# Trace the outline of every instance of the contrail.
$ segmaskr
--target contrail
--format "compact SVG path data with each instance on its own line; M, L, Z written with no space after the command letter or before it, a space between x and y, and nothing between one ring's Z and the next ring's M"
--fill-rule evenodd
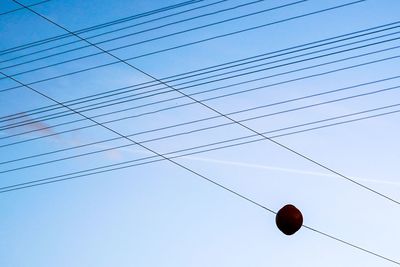
M333 174L318 172L303 170L287 168L257 164L241 162L207 158L188 156L184 156L179 158L184 159L195 161L200 161L212 163L228 165L235 166L250 168L262 169L267 170L278 171L290 173L301 174L316 176L323 177L336 178L337 176ZM349 178L362 182L367 182L372 183L389 185L400 186L400 182L391 181L387 180L369 179L354 177ZM139 153L152 154L143 150L139 150L128 148L121 148L117 150L135 154ZM98 145L98 147L105 148L109 148L106 146Z

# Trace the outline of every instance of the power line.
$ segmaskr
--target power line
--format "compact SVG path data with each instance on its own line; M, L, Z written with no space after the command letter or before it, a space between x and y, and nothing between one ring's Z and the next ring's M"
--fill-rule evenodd
M247 6L260 3L266 0L257 0L255 1L246 3L223 9L187 18L157 26L148 29L142 30L136 32L105 40L95 44L101 44L121 39L126 37L149 32L185 22L225 12L230 11ZM80 40L75 40L70 42L69 42L46 48L0 61L0 63L8 62L45 52L66 46L73 44L83 42ZM124 30L131 28L136 27L152 22L159 20L159 18L131 25L108 31L85 37L87 39L91 39ZM222 0L213 3L204 5L199 7L193 8L190 11L211 6L222 3L228 0ZM40 60L41 59L35 59L35 60L23 62L19 64L12 65L2 68L3 70L9 68L22 65ZM71 51L75 51L90 47L88 45L84 45ZM67 53L72 50L67 50L62 53ZM179 14L183 14L180 11ZM166 16L170 17L171 15ZM48 57L52 57L52 55Z
M22 7L19 8L14 9L7 11L5 11L0 13L0 16L12 13L26 9ZM50 1L53 1L51 0L45 0L43 1L42 1L28 5L26 6L31 7L39 5L46 3Z
M264 141L264 138L252 139L258 136L257 134L252 134L244 136L196 146L164 153L167 156L172 156L172 158L178 158L223 149L239 146L256 142ZM153 155L127 161L105 165L84 170L77 171L64 174L16 184L3 187L0 187L0 194L1 190L52 180L72 175L83 174L83 175L76 178L87 176L93 174L85 174L84 173L91 171L95 171L103 169L146 160L151 160L151 161L115 168L103 172L107 172L138 166L162 161L165 159ZM274 139L278 138L326 128L350 123L389 115L399 113L400 109L392 111L390 111L378 114L327 124L280 134L277 134L269 137ZM400 103L390 105L343 115L296 125L263 132L263 134L270 134L282 131L285 131L306 126L312 125L359 115L381 110L400 106ZM179 153L192 151L197 149L198 151L178 155L173 155ZM250 140L232 144L228 143L249 139ZM128 147L132 145L124 145L126 146L115 147L118 148ZM104 152L110 150L104 148ZM224 146L213 147L217 145L222 145ZM141 142L151 142L146 140Z
M400 85L399 85L364 93L339 98L298 107L265 114L261 114L244 119L237 120L241 123L256 120L263 118L279 115L296 111L303 110L329 104L371 95L387 92L400 88ZM131 144L90 152L66 157L33 164L22 166L0 171L0 174L45 165L69 159L72 159L80 157L125 147L133 145ZM171 138L195 133L210 130L235 124L232 122L225 123L209 126L188 131L171 134L142 141L140 143L145 143L168 139ZM181 126L207 121L211 119L219 118L221 116L215 116L206 118L164 127L154 130L150 130L140 133L126 135L130 137L146 133L150 133L162 130L169 129ZM225 115L229 115L238 114L263 108L267 106L271 106L271 104L267 105L259 106L229 113ZM285 101L287 104L289 101ZM387 106L383 107L387 109Z
M278 9L305 2L306 0L302 0L290 3L266 9L227 19L199 26L194 27L189 29L183 30L168 34L140 41L130 44L125 45L107 50L108 52L116 51L121 49L138 45L162 39L197 30L202 29L232 21L250 17L251 16L257 15L268 12ZM31 63L56 56L63 55L69 52L81 50L81 49L90 47L90 45L83 46L45 56L38 58L7 66L0 68L0 70L4 70L12 68L26 64ZM90 54L86 55L77 57L76 58L48 65L34 69L12 74L14 77L34 71L44 69L51 67L60 65L69 62L84 59L105 53L103 52L97 52ZM120 39L122 37L116 37L111 39L94 43L97 45L116 40ZM124 35L124 38L128 36L132 36L136 34L136 33ZM257 3L264 0L259 0L250 3L252 4ZM146 32L146 30L142 31L137 32L139 33ZM5 79L7 77L2 77L0 80Z
M206 1L204 0L191 0L176 4L138 14L104 23L89 27L81 29L75 31L75 33L79 34L88 32L100 29L133 20L149 16L179 8L190 5ZM36 46L63 39L74 36L70 34L62 34L37 41L32 42L17 46L2 50L0 50L0 56L6 54L15 52L30 48ZM192 9L182 11L168 15L158 18L153 19L151 22L159 20L181 14L197 9L197 7ZM226 1L230 0L223 0Z
M256 55L224 63L203 68L162 78L160 79L170 82L188 78L217 71L222 70L255 62L282 56L315 48L348 40L397 28L400 26L393 26L399 23L397 22L386 24L349 33L320 40L275 51ZM132 90L122 91L137 86L141 86L146 85L146 87L141 87L140 89L155 86L154 81L150 81L142 83L106 91L106 92L99 93L63 102L65 104L70 104L74 105L125 93L136 90ZM29 110L23 111L23 115L11 114L13 115L0 116L0 122L3 122L20 118L25 117L25 115L34 115L62 108L57 105L54 104L45 106ZM327 50L374 39L379 37L375 37L333 47L334 48L327 48ZM360 35L352 36L350 35L361 33L364 33ZM338 40L334 40L345 36L346 38ZM326 41L331 41L323 44L317 44ZM390 26L389 28L379 29L386 26ZM377 30L372 32L367 32L371 30ZM315 46L307 47L309 45L313 45ZM293 50L293 49L300 48L302 49ZM277 54L277 53L284 52L286 53ZM246 60L251 60L250 62L246 62ZM190 77L186 75L191 74ZM236 64L232 66L228 65Z
M285 145L267 137L267 136L220 112L214 108L190 96L183 92L176 89L175 88L144 71L123 60L115 55L109 52L78 35L70 31L66 28L42 15L30 8L20 4L42 18L60 28L93 46L105 53L127 65L145 75L175 90L184 96L231 121L240 126L260 136L282 148L330 172L335 174L348 181L360 187L394 203L400 205L400 202L382 193L352 179L301 153ZM126 139L138 144L137 142L124 135L123 135L109 127L106 126L85 115L38 91L30 87L27 87L41 95L71 110L93 122ZM332 7L324 10L330 10L344 7L362 2L365 0L360 0ZM182 165L170 159L166 158L167 160L192 172L193 171ZM158 153L142 145L142 147L156 154L162 155ZM8 78L12 78L16 82L15 78L8 76ZM19 3L18 1L14 0L14 2ZM320 12L320 10L315 12Z
M240 82L190 94L191 97L199 94L208 93L235 86L279 76L323 66L330 64L336 63L351 59L357 58L361 56L370 55L379 52L390 50L394 48L396 49L400 46L395 46L395 47L366 53L359 55L324 63L271 75ZM223 95L202 100L203 101L207 101L220 98L262 89L290 82L318 76L334 72L384 61L390 59L398 58L400 56L396 56L372 61L330 71L289 80L267 85L250 88L236 92ZM158 91L164 89L165 88L156 89L134 95L136 98L130 99L125 96L121 101L104 105L99 107L87 108L89 106L78 108L77 110L84 112L90 111L96 109L129 102L155 96L166 93L174 92L174 90L165 91L160 93L156 93L149 95L141 96L137 97L136 96L154 91ZM119 110L107 112L99 115L92 116L92 118L96 118L136 109L162 103L184 98L184 95L167 99L156 101ZM57 112L62 115L56 115L52 117L25 121L6 126L1 127L0 130L6 130L27 125L41 121L41 122L66 116L72 115L72 113ZM64 122L54 125L31 130L2 137L0 139L8 139L14 137L47 129L53 129L57 127L66 125L86 120L84 119L77 119L69 122ZM225 77L221 79L214 80L179 88L179 90L184 90L201 85L209 84L213 82L240 76L238 74L230 77ZM104 122L105 123L109 123L119 121L123 119L134 118L145 115L153 114L157 112L145 112L147 113L130 116L120 119L116 119ZM32 140L36 140L36 138L29 139L4 145L0 145L0 149L2 147ZM174 108L186 106L191 103L175 105ZM92 126L80 128L76 128L76 130L84 129L96 126L97 125L92 125ZM42 138L54 135L52 134L39 137ZM172 109L173 108L161 109L161 111ZM186 82L177 85L187 84L191 82ZM272 68L261 69L263 70L267 70ZM70 132L68 129L63 132ZM253 70L250 74L255 73ZM240 74L241 77L244 74ZM106 104L109 101L105 101Z
M169 51L209 41L221 38L238 34L249 31L254 30L273 25L297 19L302 18L313 15L318 14L337 9L341 8L366 1L366 0L357 1L334 7L320 10L292 17L268 23L241 30L207 38L192 42L163 49L150 52L133 57L125 59L123 61L129 61L135 59ZM48 81L69 76L88 71L120 63L120 61L114 61L109 63L108 63L76 71L75 71L60 75L51 77L34 82L26 83L27 85L31 85ZM21 85L12 87L0 90L0 92L4 92L10 90L22 87ZM58 65L70 62L79 59L75 58L68 61L61 62L57 63ZM45 66L45 68L52 67L49 65ZM111 50L103 50L108 52Z
M300 58L309 55L327 51L345 46L376 39L382 37L386 37L391 35L400 33L400 32L391 33L354 42L311 52L294 56L260 64L253 66L243 68L213 75L177 84L173 86L179 86L199 81L217 77L241 71L259 67L292 59ZM149 95L152 96L173 92L173 90L162 91L169 87L163 87L137 94L125 96L114 99L87 105L80 108L86 108L85 111L101 108L128 102L133 100L126 99L129 97L161 91L161 93ZM394 41L400 39L400 37L398 37L352 48L300 60L275 66L257 70L257 72L268 70L300 63L312 60L347 52L359 49ZM33 121L30 119L6 125L0 127L1 130L22 126L34 123L38 121L43 121L66 116L72 115L73 113L63 111L38 117ZM253 60L249 62L240 63L232 66L211 70L204 72L169 80L167 81L170 82L177 81L206 74L253 63L282 55L275 55L275 56ZM85 100L75 103L71 103L71 106L120 94L124 94L130 91L135 91L155 86L158 84L152 84L114 94L108 94L107 96L99 97L93 99ZM0 122L11 121L24 117L31 114L24 113L16 116L8 115L6 119L0 120ZM225 77L223 80L239 77L239 76L233 76ZM205 83L200 83L200 85L208 84L215 81L209 81ZM191 85L182 88L191 88L198 85ZM98 106L95 108L87 110L87 107ZM360 55L362 56L371 54L369 53ZM118 100L124 100L119 102L113 102ZM36 115L43 112L35 112ZM247 75L246 73L244 74L240 74L240 76ZM102 103L107 105L104 105L99 107ZM128 86L129 87L133 87L138 85ZM59 109L58 108L51 109L49 110ZM383 51L379 50L376 53ZM255 73L255 72L250 72L250 74ZM385 48L384 51L388 51ZM128 87L122 87L126 89ZM221 79L216 80L220 81Z
M382 62L386 60L395 59L399 58L400 56L394 56L396 57L391 57L359 64L347 67L343 67L338 69L332 70L310 75L292 79L280 82L270 84L263 86L247 89L236 92L228 93L223 95L207 98L200 101L205 102L212 100L235 95L252 91L284 84L292 82L320 76L357 67L363 66L374 63L378 62ZM83 129L94 127L94 125L89 125L87 126L81 127L56 133L49 134L37 137L14 142L6 144L0 145L0 148L24 143L41 139L61 134ZM164 108L156 110L135 115L128 116L110 121L107 121L110 123L132 118L134 118L157 113L194 104L197 103L194 101L192 102L186 103ZM224 88L230 86L222 86L217 88L209 90L214 90ZM139 106L141 107L153 104L151 103L143 105ZM260 78L252 80L254 81L260 80ZM198 94L195 93L190 95L192 96ZM183 98L185 97L178 97L175 99ZM1 139L5 139L8 137L3 137ZM236 83L241 84L246 82ZM168 99L164 101L169 101ZM159 103L160 101L156 101ZM47 128L42 129L48 129ZM17 135L12 136L18 136Z
M203 179L208 181L216 185L225 190L230 192L247 201L252 203L257 206L274 214L277 214L274 211L264 206L259 203L248 198L210 179L182 165L165 156L154 151L144 146L142 147L151 152L162 157L166 160L189 171ZM358 246L352 244L348 242L332 236L328 234L323 235L330 238L331 238L344 244L348 245L365 252L396 264L400 265L400 262L397 262L381 255L362 248ZM28 7L21 4L17 1L13 0L14 2L18 3L22 6L42 17L48 21L64 29L68 32L68 30L38 13ZM118 135L127 139L134 143L134 141L110 128L99 123L99 125ZM61 105L62 103L30 87L24 86ZM82 113L76 112L78 114L96 123L96 121L86 116ZM19 83L22 85L24 85L14 78L10 76L7 77ZM74 110L64 105L66 108ZM312 229L311 227L306 229ZM205 106L207 105L200 103ZM77 35L77 37L82 38ZM279 142L278 144L282 146ZM211 107L208 108L212 109ZM320 231L316 232L319 233Z
M270 107L302 100L333 93L345 91L356 88L374 84L400 78L400 76L395 76L372 81L349 86L336 89L319 93L307 95L301 97L293 98L281 101L271 103L252 108L245 109L229 113L226 115L233 115L257 109ZM112 138L95 142L71 147L48 152L15 159L6 161L0 162L0 165L19 161L43 156L71 150L79 148L88 147L86 146L96 145L120 139L121 138ZM220 116L212 116L203 119L195 120L187 122L154 129L140 132L137 132L133 134L129 134L130 137L137 135L145 134L150 132L154 132L186 125L204 121L211 120L216 118L220 118Z

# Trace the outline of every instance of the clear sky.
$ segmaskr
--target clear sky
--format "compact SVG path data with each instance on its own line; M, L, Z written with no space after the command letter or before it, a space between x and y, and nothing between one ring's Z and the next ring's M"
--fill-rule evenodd
M184 3L184 5L82 33L85 38L121 28L127 28L89 39L125 59L135 66L201 100L221 96L205 103L225 114L265 105L269 106L231 115L235 120L245 120L244 124L345 175L400 202L399 150L400 71L400 2L395 0L370 0L355 2L349 0L267 1L234 0L172 1L103 1L51 0L31 8L73 31ZM336 266L396 266L394 264L303 228L293 236L285 236L276 228L274 215L166 161L160 161L49 184L3 193L6 186L64 175L119 163L121 167L149 161L139 159L153 155L98 126L60 133L93 124L76 115L48 119L67 110L55 109L39 113L31 110L54 105L51 101L8 79L0 78L0 267L63 267L156 266L171 267L230 266ZM72 107L101 122L126 118L106 125L125 135L160 153L171 153L177 162L276 211L289 202L302 210L305 225L400 262L400 206L337 176L266 140L256 142L252 132L240 126L231 124L202 131L196 129L230 123L227 119L217 118L151 132L155 129L216 116L213 112L196 103L161 111L159 110L191 102L176 92L166 92L161 85L139 86L153 80L124 64L113 64L61 77L54 77L113 62L113 57L102 54L64 63L57 63L100 52L95 47L77 48L88 45L71 37L13 50L9 49L66 33L28 10L6 12L19 7L10 0L0 0L0 71L62 102L73 103ZM242 65L225 64L223 69L209 68L207 73L196 72L175 78L167 77L243 59ZM252 140L252 143L184 156L188 153ZM344 37L297 48L308 48L297 52L289 48L350 33ZM310 130L312 128L390 112L382 116ZM319 96L279 104L275 103L320 93ZM227 142L183 152L178 151L223 141ZM318 13L314 12L347 4L354 4ZM83 154L92 154L48 163L51 161ZM191 132L157 140L153 139L184 132ZM179 49L157 52L182 45ZM77 103L83 96L89 102ZM116 94L109 92L126 86ZM268 56L247 59L271 52ZM43 156L34 155L63 150Z

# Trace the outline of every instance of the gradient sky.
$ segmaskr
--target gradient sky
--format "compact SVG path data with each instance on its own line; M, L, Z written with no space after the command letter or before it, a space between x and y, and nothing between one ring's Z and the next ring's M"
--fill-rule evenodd
M0 194L0 267L71 267L148 266L178 267L223 266L339 266L388 267L394 264L303 228L293 236L284 236L275 226L274 215L166 161L159 162ZM178 162L276 211L289 202L302 210L306 225L400 262L400 207L265 140L244 145L178 158ZM128 62L156 77L161 78L399 21L400 17L400 2L395 0L368 0L341 8L169 51L135 59ZM332 52L389 39L393 40L353 50L186 89L189 94L265 76L274 77L194 96L198 100L379 60L375 63L205 102L216 110L226 113L391 77L399 75L400 47L398 28L371 35L377 39L332 50ZM396 200L400 200L399 151L399 112L390 115L279 137L275 140L343 174ZM22 161L0 165L0 186L6 186L150 156L150 152L134 145L97 154L9 172L4 171L50 160L128 144L124 139ZM76 115L41 122L33 115L25 118L36 122L26 126L0 131L0 162L116 137L104 128L95 127L8 146L4 145L91 124L85 121L11 137L15 134L78 119ZM36 11L73 31L179 3L183 1L103 1L53 0L34 7ZM271 11L115 51L116 56L127 58L352 2L343 0L309 0ZM78 74L33 84L32 87L60 101L66 101L152 80L122 63ZM11 61L6 60L74 39L68 39L8 54L0 53L0 70L24 83L28 83L114 61L109 55L101 55L23 74L18 73L99 51L91 47L15 67L8 66L84 45L79 43ZM251 128L263 132L400 103L400 87L393 90L245 122ZM0 50L66 33L26 9L0 16ZM101 44L105 50L294 2L295 1L261 1L239 8ZM189 106L107 124L125 135L213 116L213 112L200 105ZM237 124L214 129L146 143L149 148L164 153L253 134ZM119 26L131 25L192 8L214 3L209 6L90 40L99 41L251 2L247 0L205 1L123 23ZM234 115L237 120L374 91L400 85L398 78L352 89ZM25 88L0 92L0 117L23 112L55 103ZM225 118L217 119L132 137L136 142L228 122ZM173 92L86 112L87 117L179 96ZM134 109L97 118L101 122L190 102L181 98L157 105ZM0 0L0 13L19 8L9 0ZM0 90L19 85L8 79L0 79ZM271 136L318 126L322 124L273 132ZM328 51L271 64L271 66L328 53ZM87 37L118 27L113 26L81 35ZM399 106L365 114L370 115L399 110ZM353 116L336 122L363 117ZM336 61L319 67L310 66ZM311 68L294 72L289 71L307 67ZM284 59L292 54L269 60ZM10 121L0 123L3 129Z

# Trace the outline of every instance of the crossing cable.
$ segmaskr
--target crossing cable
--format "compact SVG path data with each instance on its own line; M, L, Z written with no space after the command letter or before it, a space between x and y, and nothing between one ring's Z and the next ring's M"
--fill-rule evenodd
M273 214L276 214L276 212L253 200L245 196L214 181L175 161L163 155L156 152L151 149L139 144L143 148L155 154L160 156L174 164L181 167L203 179L225 190L230 192L243 199ZM400 262L391 259L366 249L360 247L338 238L332 236L327 234L323 234L325 236L357 249L378 257L387 261L400 265ZM26 87L48 99L53 101L63 106L63 104L52 98L29 86ZM99 125L108 130L135 143L135 141L108 127L98 123ZM7 76L5 73L1 73L16 82L21 83L19 84L25 85L11 76ZM76 113L85 117L89 120L96 122L96 121L85 115L78 112ZM313 230L317 233L324 233L308 226L307 225L307 229ZM14 0L13 1L30 10L36 13L36 12ZM67 108L72 109L64 105L66 109Z
M190 94L191 96L221 90L227 88L252 82L280 76L304 70L306 70L360 57L361 56L369 55L384 51L387 51L400 48L400 46L396 46L380 50L374 51L351 57L332 61L311 66L262 77L209 89L202 91ZM131 101L140 100L166 93L174 92L174 90L166 91L143 96L138 95L146 94L152 91L157 91L164 88L161 88L142 93L131 95L136 98L130 99L126 97L121 97L121 101L113 103L108 103L108 101L85 106L77 109L82 112L91 111L100 108L108 107L113 105L131 102ZM62 115L56 115L52 117L44 118L50 115L43 116L40 120L36 119L30 119L20 122L0 127L0 130L5 130L24 126L35 123L63 117L73 115L73 113L63 112L57 112ZM167 99L155 101L148 103L109 112L92 116L92 118L96 118L106 116L140 108L168 102L184 98L184 95ZM15 137L48 129L52 129L78 122L85 121L85 119L77 119L70 121L64 122L53 125L35 129L14 134L3 137L0 137L0 140L9 139ZM262 89L284 83L285 81L277 83L250 88L240 91L206 99L201 101L207 101L220 98ZM398 58L399 56L394 56L359 64L333 71L329 71L328 73L366 65ZM177 88L180 90L184 90L206 84L231 78L233 77L226 77L225 78L209 81L203 83ZM102 123L109 123L156 113L156 112L147 112L145 113L116 119ZM304 79L321 75L315 74L316 75L305 76ZM0 147L12 145L20 142L3 145L0 145ZM87 108L90 106L95 106L100 104L104 104L103 106ZM25 142L37 139L33 138L22 141ZM176 105L176 107L186 106L187 104L182 105ZM96 126L97 125L82 128L84 129ZM40 138L43 138L52 135L45 135ZM260 70L249 72L254 73L260 71ZM159 110L157 112L164 111L164 109ZM81 128L75 128L76 130L80 130ZM186 82L177 85L186 84ZM236 74L234 77L239 77ZM290 82L294 80L289 80Z
M352 95L345 97L335 99L288 109L283 110L271 113L261 114L247 118L238 120L241 123L284 114L316 107L362 97L374 95L399 89L400 85L399 85L360 94ZM12 172L45 165L53 163L76 158L95 154L116 149L128 147L133 145L131 142L130 144L108 148L66 157L51 160L13 168L0 171L0 174ZM228 122L219 124L171 134L145 140L139 143L145 143L163 140L196 133L227 126L233 125L233 122ZM144 133L151 133L162 130L193 124L210 120L215 118L219 118L221 116L215 116L211 117L205 118L183 123L167 126L160 128L146 131L139 133L126 135L129 137L140 135ZM226 115L238 114L263 108L271 105L264 105L228 113ZM378 109L388 108L388 106L382 107ZM389 107L394 107L391 104ZM373 109L375 112L377 109Z
M243 15L238 16L199 26L193 27L189 29L179 31L159 36L129 44L124 45L116 48L108 49L109 52L115 51L126 48L170 37L185 33L218 25L229 22L246 18L268 12L283 8L302 3L309 0L301 0L294 2L261 10ZM79 47L74 48L64 51L55 53L19 63L14 64L3 67L0 68L0 70L4 70L16 67L46 59L56 56L63 55L70 52L77 51L81 50L81 49L90 47L90 45L87 45ZM12 74L14 77L34 71L40 70L70 62L78 60L84 59L103 54L103 51L94 53L59 62L29 70L24 71ZM115 37L111 39L93 43L97 45L124 38L140 33L146 32L148 30L144 30L125 35L121 37ZM226 12L224 11L235 9L243 5L239 5L234 7L222 10L221 12ZM258 3L266 0L257 0L248 4ZM5 79L7 77L1 77L0 80ZM158 29L156 27L152 29Z
M280 20L248 28L228 33L207 38L192 42L163 49L150 52L129 58L123 60L128 61L135 59L169 51L205 42L221 38L238 34L249 31L254 30L273 25L293 20L302 18L313 15L318 14L345 7L351 5L358 4L367 0L361 0L353 2L342 5L320 10ZM105 67L121 63L120 61L115 61L103 64L63 74L28 83L25 84L31 85L48 81L73 75L80 73ZM22 87L20 84L16 86L0 90L0 92L4 92L9 90L13 90ZM70 59L72 60L57 63L58 65L70 62L76 59ZM47 68L52 66L48 65L43 67Z
M395 76L381 79L340 88L328 91L285 100L271 103L252 108L245 109L229 113L226 115L233 115L258 109L276 106L289 103L307 99L311 98L325 95L348 90L356 88L392 80L400 78L400 74L399 76ZM0 162L0 165L21 161L54 154L67 151L90 146L97 145L113 141L119 140L122 138L118 137L117 138L105 139L100 141L84 144L43 153L33 155L6 161ZM173 128L192 124L205 121L216 119L222 116L212 116L205 118L177 124L154 129L138 132L127 135L130 137L169 129Z
M214 15L252 5L257 4L267 0L257 0L254 1L215 11L187 18L157 26L143 30L128 34L116 37L102 41L95 44L100 44L109 42L140 34L145 33L156 30L186 22ZM0 61L0 63L8 62L23 58L37 54L49 51L66 46L73 44L83 42L80 40L76 40L64 43L50 47L39 50ZM159 19L158 18L147 21L123 27L105 32L100 33L86 37L86 39L91 39L131 28L137 27ZM27 61L23 63L11 65L3 68L4 69L10 68L22 65L40 60L36 59L31 61ZM201 6L203 8L222 3L228 0L221 0L219 1ZM85 45L72 50L63 51L66 53L83 49L91 46L87 45ZM191 10L200 9L197 7Z
M190 5L195 4L206 1L207 0L191 0L153 10L137 14L127 17L96 25L74 31L75 33L80 34L100 29L133 20L153 15L160 13ZM3 55L31 48L32 47L42 45L51 42L71 37L74 35L66 34L59 35L37 41L32 42L2 50L0 50L0 56ZM153 19L151 22L178 15L189 12L195 10L200 7L182 11L168 15L158 18ZM223 0L228 1L230 0Z
M42 182L55 181L55 182L67 180L67 179L56 180L60 178L73 175L79 175L73 177L73 179L95 174L129 168L157 162L164 161L164 159L153 155L117 163L115 163L73 172L25 182L2 187L0 187L0 194L2 190L13 188L23 189L22 186L37 184L37 186L42 185ZM220 141L177 150L164 153L164 155L173 158L177 158L229 148L262 141L266 140L263 138L253 139L259 135L255 134L248 135ZM308 132L326 128L370 119L395 114L400 112L400 109L390 111L372 115L327 124L280 134L270 136L270 138L278 138ZM263 132L263 134L270 134L322 123L360 115L391 108L399 107L400 103L390 105L357 112L305 123ZM89 174L84 174L87 172L100 170L118 166L122 166L108 170ZM129 147L130 144L102 150L104 152L115 149ZM249 139L250 140L232 144L228 143ZM139 143L152 142L149 140L144 140ZM152 160L136 164L137 163L134 162L144 161L147 160ZM185 152L185 154L175 155L174 154ZM134 165L123 166L122 165L130 164L135 163ZM214 146L221 145L223 146L214 147ZM194 152L188 152L194 150ZM90 152L86 154L90 155Z
M174 90L163 90L169 87L164 87L136 94L124 96L101 102L86 105L82 107L78 108L78 110L89 111L120 104L168 93L174 92ZM237 75L225 77L220 79L208 81L198 84L193 84L189 86L181 87L178 89L182 90L219 81L235 78L259 72L299 63L337 54L388 42L400 39L400 37L369 44L327 54L300 60L275 66L261 69ZM62 111L32 119L32 118L22 121L16 122L1 126L0 130L5 130L9 129L46 121L71 115L74 115L68 111ZM266 65L283 61L294 58L301 57L315 52L308 53L261 64L240 69L205 77L173 85L174 87L221 76ZM311 67L303 68L272 75L272 77L282 76L281 75L335 63L377 53L384 52L399 48L400 46L396 46L367 53L317 65ZM136 109L141 106L137 106L110 112L95 116L98 117L118 113L129 110ZM13 116L3 121L11 120L12 121L20 117L26 117L27 113L21 115ZM85 120L83 119L79 119L73 121L62 123L61 125L71 124L77 122ZM37 131L44 130L41 128L22 133L30 133L33 131ZM133 89L133 91L150 87L148 86ZM81 101L72 105L88 102L89 100ZM184 77L170 81L185 79L188 77ZM209 89L205 92L216 91L213 89ZM317 53L327 50L314 51ZM142 98L137 96L145 94ZM263 78L271 78L271 76L267 76ZM53 124L53 128L59 126ZM152 92L154 94L145 95ZM104 97L99 97L96 99L101 99ZM9 138L13 136L3 137L5 138ZM203 93L202 91L195 94ZM194 75L189 76L193 77ZM171 99L175 100L176 98Z
M190 172L207 181L225 190L230 192L243 199L273 214L277 214L275 211L245 196L206 177L183 165L163 155L158 153L147 147L138 144L148 151L160 156L174 164L180 167L185 169ZM305 228L320 234L331 239L352 247L359 250L375 256L398 265L400 265L400 262L394 260L358 246L344 240L325 233L321 231L315 229L309 226L305 226ZM12 80L21 84L35 92L50 100L51 100L60 105L63 105L62 103L32 88L33 87L26 86L22 83L14 78L15 77L7 76ZM58 25L58 24L52 21L28 7L22 4L15 0L12 1L19 4L34 13L42 17L52 23ZM98 123L99 125L108 130L135 143L135 141L108 127ZM81 113L77 112L77 114L85 117L89 120L96 122L96 121L85 115ZM59 25L60 28L63 28L61 25ZM67 108L72 109L64 105ZM68 30L64 28L66 31ZM1 74L5 75L4 73ZM205 104L202 105L206 106Z
M247 89L236 92L229 93L222 95L203 99L200 101L205 102L221 98L235 95L249 92L275 86L311 78L346 70L379 62L383 62L387 60L397 59L400 58L400 55L392 57L386 58L358 64L346 67L344 67L332 70L310 75L292 79L280 82L270 84L258 87ZM89 128L96 126L94 124L86 126L55 133L53 133L32 138L13 142L11 143L0 145L0 148L25 143L66 133ZM139 114L124 117L112 120L105 122L106 123L110 123L124 120L143 116L155 114L161 112L191 105L196 104L193 100L192 102L181 104ZM232 86L230 85L226 86L222 86L218 88L210 89L211 90L221 89L227 87ZM47 129L61 125L59 124L56 125L42 128L42 130ZM152 103L141 105L137 107L142 107L154 104ZM190 94L192 96L206 92L207 91L196 93ZM166 102L170 101L173 99L167 99L162 101ZM180 96L175 99L185 98L184 96ZM252 80L255 81L260 80L263 78L259 78ZM9 137L2 137L1 139L6 139ZM245 82L236 83L239 84L247 83ZM16 136L20 134L16 134L11 136ZM156 101L159 103L160 101Z
M42 181L39 183L33 184L25 183L21 183L20 187L16 187L17 185L8 186L0 188L0 194L34 187L47 185L74 179L90 176L97 174L124 169L147 164L158 162L164 160L164 158L160 159L138 163L132 165L126 166L118 167L111 169L103 170L90 173L81 174L70 177L53 180ZM400 265L400 262L394 260L348 242L338 238L315 229L304 224L303 227L310 230L347 245L367 253L378 257L395 264ZM187 156L203 153L220 149L242 145L264 140L262 137L261 139L248 141L231 145L203 150L204 151L199 151L188 153L181 155L168 157L171 159L180 158ZM228 188L224 186L220 186L215 183L214 184L245 200L274 214L277 213L268 208L264 208L264 206L251 200L236 192L232 192L233 190ZM270 138L276 138L302 132L310 131L312 129L308 129L295 132L278 135ZM332 125L319 126L318 128L333 126ZM339 122L341 123L336 123L336 125L346 123L348 122ZM176 153L174 152L164 154L164 157L171 153ZM393 111L390 113L399 112L400 110ZM366 119L364 118L360 118L353 121L359 120ZM185 150L195 149L193 148L180 150L182 151ZM149 158L157 157L158 156L146 157ZM235 139L244 139L242 137ZM376 117L381 115L373 115ZM115 166L119 164L112 164Z
M170 82L213 72L247 64L246 60L251 60L250 63L273 58L307 50L348 40L397 28L400 26L394 26L400 22L394 22L392 23L386 24L333 37L291 47L271 52L261 54L223 63L170 76L161 78L162 80ZM65 104L69 104L73 105L80 104L121 94L137 90L124 90L138 86L146 85L146 88L157 85L154 81L150 81L128 86L86 96L63 102ZM14 114L4 116L0 116L0 122L4 122L21 118L26 117L26 114L30 116L63 108L58 105L52 104L50 105L23 111L22 115ZM374 37L338 46L332 48L338 48L347 45L355 44L359 42L371 40L378 37ZM346 38L339 40L334 40L345 36ZM330 41L329 43L318 44L325 41ZM389 28L379 29L386 26L390 26ZM350 35L361 33L363 34L352 36ZM372 32L367 32L371 30L377 30ZM309 45L313 45L315 46L307 47ZM286 53L277 54L277 53L284 52ZM302 48L295 50L291 49Z
M392 198L350 178L332 169L289 147L268 137L267 136L224 114L212 107L190 96L183 92L178 90L148 73L123 60L122 59L85 39L79 35L75 34L59 24L53 21L32 9L20 3L16 0L12 0L54 25L60 28L93 46L114 58L147 76L175 90L193 101L218 114L240 126L260 136L282 148L312 163L321 167L364 189L396 204L400 205L400 202ZM104 125L93 119L65 105L63 106L69 109L99 125L132 142L138 144L137 142L124 135L123 135L109 127ZM356 3L364 2L364 0L360 0L332 7L329 9L335 9L355 4ZM30 87L26 87L32 89L32 90L45 97L52 100L56 103L62 105L62 103ZM171 162L181 166L189 171L193 171L182 165L170 159ZM142 145L142 147L156 154L160 154ZM16 82L15 78L7 75L9 79L11 77Z
M8 11L2 12L0 12L0 16L12 13L18 11L26 9L22 7L19 8L13 9ZM42 1L28 5L26 6L31 7L39 5L46 3L50 1L53 1L51 0L44 0Z

